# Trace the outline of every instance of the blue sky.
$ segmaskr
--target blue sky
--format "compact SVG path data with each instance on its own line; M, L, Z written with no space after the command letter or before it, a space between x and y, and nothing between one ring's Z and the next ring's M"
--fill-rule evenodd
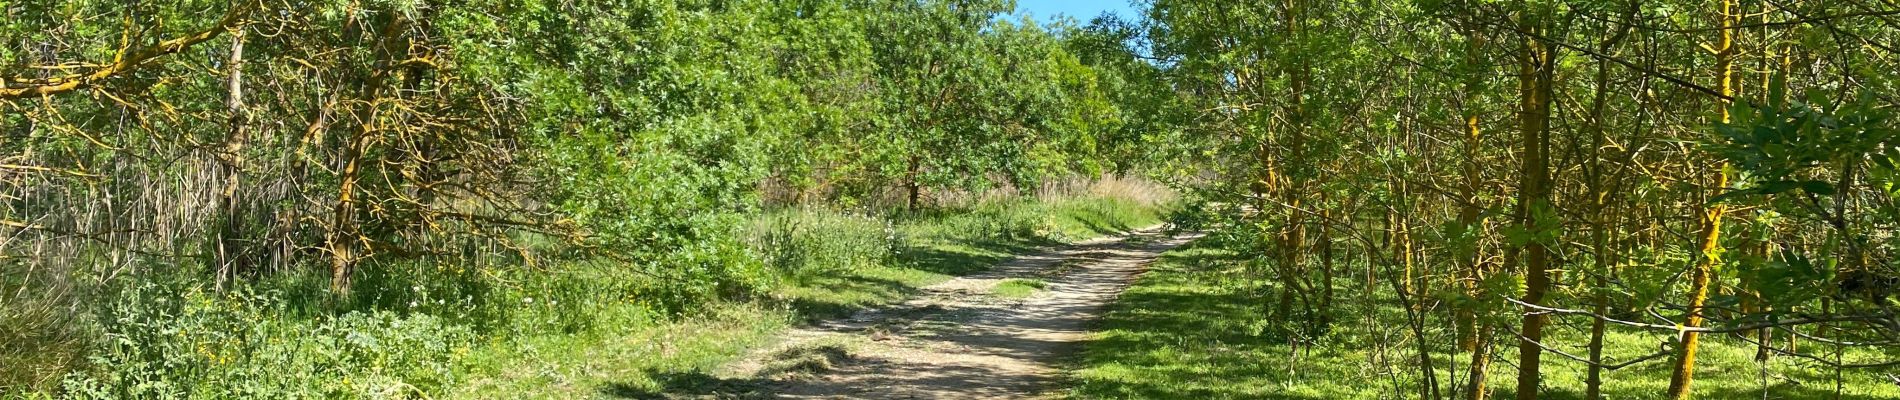
M1022 14L1031 14L1039 21L1049 21L1061 14L1075 17L1079 22L1084 23L1105 11L1114 11L1127 18L1133 18L1138 13L1130 5L1128 0L1018 0L1017 13Z

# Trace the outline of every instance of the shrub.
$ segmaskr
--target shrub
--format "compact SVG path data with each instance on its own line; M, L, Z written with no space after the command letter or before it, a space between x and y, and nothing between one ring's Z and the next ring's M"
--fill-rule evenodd
M285 320L274 293L257 293L239 289L220 295L193 285L167 285L153 278L125 290L98 313L102 339L90 356L91 368L70 373L63 382L64 395L74 398L312 398L404 397L433 392L455 382L456 360L467 352L474 338L470 329L426 314L403 314L390 311L356 312L312 320Z

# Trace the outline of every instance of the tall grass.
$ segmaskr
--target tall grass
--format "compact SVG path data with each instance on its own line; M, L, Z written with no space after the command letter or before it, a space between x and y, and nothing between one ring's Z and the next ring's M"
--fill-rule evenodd
M71 308L77 302L70 276L39 268L29 268L23 271L9 271L0 264L0 394L12 390L41 390L55 386L63 372L79 363L79 351L88 345L79 312Z

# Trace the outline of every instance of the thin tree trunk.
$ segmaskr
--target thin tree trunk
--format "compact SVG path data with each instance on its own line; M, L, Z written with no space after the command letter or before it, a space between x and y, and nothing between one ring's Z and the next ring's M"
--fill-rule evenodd
M1760 82L1757 92L1764 104L1775 104L1771 88L1776 72L1774 64L1774 44L1769 41L1762 41L1761 46L1762 55L1757 60ZM1744 313L1754 315L1766 313L1768 309L1765 299L1759 291L1759 283L1745 278L1740 282L1744 293L1742 297ZM1771 328L1764 328L1751 332L1744 332L1743 336L1756 341L1757 346L1756 361L1766 361L1768 358ZM1755 245L1756 257L1766 263L1769 259L1768 248L1772 239L1773 226L1758 224L1762 232L1758 234L1759 240ZM1769 37L1767 22L1771 22L1772 5L1764 3L1760 17L1763 24L1758 33L1759 37Z
M227 81L227 111L229 115L229 133L218 157L223 182L223 186L218 195L218 211L222 219L218 236L216 252L217 271L214 286L219 290L223 290L227 282L244 269L241 240L244 217L236 200L237 190L242 179L243 153L249 134L249 119L244 107L243 92L244 39L246 30L241 26L231 32L232 42L228 64L229 70Z
M1591 138L1589 180L1589 197L1592 212L1591 241L1594 258L1592 308L1597 317L1592 320L1588 348L1589 362L1587 366L1585 400L1601 400L1602 357L1606 323L1603 317L1609 310L1609 299L1606 293L1609 281L1607 277L1612 274L1616 260L1610 254L1607 230L1610 224L1610 198L1607 165L1603 150L1608 145L1607 134L1606 108L1609 95L1609 61L1600 58L1597 63L1592 104L1590 110ZM1628 32L1627 25L1618 25L1611 37L1602 42L1597 51L1601 54L1610 54ZM1634 14L1636 10L1633 2L1630 13Z
M1683 327L1700 327L1704 320L1704 308L1712 280L1713 268L1718 261L1721 223L1727 208L1721 204L1707 206L1702 215L1698 249L1700 256L1690 275L1690 291L1686 317L1682 323ZM1726 96L1732 96L1733 81L1734 31L1741 18L1736 0L1718 0L1720 29L1715 51L1715 74L1717 79L1716 92ZM1690 398L1695 360L1700 333L1685 330L1680 335L1673 362L1671 381L1666 398L1680 400ZM1718 191L1727 186L1729 178L1727 163L1721 163L1712 188ZM1719 123L1728 123L1730 119L1728 102L1717 99Z
M1334 279L1334 248L1330 232L1329 224L1321 224L1318 233L1318 243L1321 260L1321 297L1318 307L1318 322L1321 327L1330 325L1332 314L1332 305L1334 297L1333 283ZM1330 219L1332 215L1332 209L1328 208L1321 213L1325 218Z
M907 209L912 212L919 211L921 196L921 189L920 176L921 162L919 156L913 154L907 162L905 181L905 186L907 194Z
M1550 97L1554 75L1554 49L1542 39L1526 38L1524 51L1521 55L1520 89L1521 93L1520 129L1524 158L1518 220L1527 232L1541 232L1554 227L1543 226L1552 221L1538 221L1536 217L1542 208L1550 207L1549 135ZM1520 354L1516 398L1520 400L1534 400L1538 398L1541 384L1541 348L1538 342L1543 339L1543 328L1548 319L1548 315L1525 308L1518 347ZM1524 247L1525 275L1525 292L1523 301L1532 305L1542 306L1550 286L1549 250L1545 243L1534 241ZM1531 10L1524 13L1522 22L1527 29L1540 35L1547 31L1544 10Z
M1302 206L1304 186L1296 173L1288 173L1289 181L1282 190L1283 200L1289 208L1280 238L1282 278L1288 291L1295 289L1304 275L1303 269L1305 238L1304 214L1297 210ZM1305 132L1307 123L1304 111L1304 96L1309 73L1305 60L1294 57L1289 72L1290 98L1286 103L1289 128L1289 140L1287 144L1292 153L1287 167L1297 166L1305 160ZM1303 36L1304 6L1303 0L1286 0L1284 18L1287 37L1297 45ZM1288 315L1292 293L1284 291L1279 308L1280 315Z
M1470 247L1461 256L1462 267L1458 276L1466 297L1476 299L1480 297L1478 282L1482 279L1482 252L1476 238L1483 229L1479 220L1480 212L1478 193L1481 178L1478 155L1481 144L1480 112L1477 108L1481 98L1481 74L1468 71L1462 86L1463 96L1460 113L1465 135L1462 142L1463 161L1460 200L1457 223L1465 230ZM1459 302L1455 309L1454 323L1460 349L1476 355L1478 336L1476 330L1475 301ZM1466 37L1464 61L1467 68L1476 68L1479 64L1481 52L1487 40L1473 23L1463 28Z
M1489 367L1491 362L1494 336L1494 328L1487 323L1479 322L1476 327L1476 335L1471 360L1468 366L1466 400L1482 400L1488 397L1486 381L1489 375Z
M1408 327L1414 337L1415 351L1420 368L1420 395L1422 399L1430 399L1435 400L1441 398L1434 363L1431 357L1430 342L1425 339L1424 323L1427 314L1420 312L1418 305L1422 300L1408 294L1400 288L1401 282L1393 281L1393 290L1398 291L1398 296L1406 314Z
M1754 332L1753 336L1757 343L1757 349L1754 359L1760 362L1767 362L1773 354L1771 350L1774 328L1763 328ZM1772 312L1773 308L1767 305L1759 290L1754 290L1751 297L1757 305L1756 312L1765 313ZM1772 257L1771 246L1769 239L1765 239L1759 244L1758 255L1765 263ZM1767 227L1763 229L1772 229Z

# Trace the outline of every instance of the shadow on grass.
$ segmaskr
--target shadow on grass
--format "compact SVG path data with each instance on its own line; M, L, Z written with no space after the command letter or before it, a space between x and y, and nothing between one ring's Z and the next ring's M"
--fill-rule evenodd
M1708 385L1704 383L1692 390L1692 394L1695 398L1710 399L1827 399L1835 399L1833 384L1829 382L1816 382L1805 385L1790 384L1785 382L1768 387L1765 397L1762 387L1725 387ZM1582 400L1586 398L1583 392L1569 388L1544 387L1539 393L1538 398L1552 400ZM1606 398L1643 398L1636 396L1662 393L1629 393L1612 390L1606 390L1604 394ZM1837 398L1847 400L1869 400L1890 398L1870 395L1860 395L1844 392ZM1510 387L1498 387L1491 398L1515 398L1515 389Z
M906 298L921 292L916 283L858 273L831 273L796 278L806 294L791 297L785 300L801 320L811 322L848 316L856 312ZM897 264L902 269L952 276L960 276L985 271L1017 255L1036 251L1040 242L995 240L982 242L953 244L924 244L908 246L897 257Z
M774 380L763 378L723 378L699 371L671 372L648 369L643 372L654 384L644 385L628 382L619 382L603 385L597 389L601 395L616 398L647 399L758 399L773 398ZM851 356L845 348L833 345L804 347L787 350L770 358L768 366L760 376L806 375L822 373L850 360Z
M1093 236L1101 236L1125 233L1138 229L1122 221L1118 221L1103 211L1095 209L1086 209L1072 212L1071 216L1076 223L1080 224L1082 228L1087 229L1089 234Z
M626 382L617 382L604 385L597 390L600 394L611 398L640 399L715 398L720 399L762 399L769 398L766 389L770 381L758 379L736 379L716 377L699 371L683 372L671 372L648 370L643 374L659 383L657 389Z
M847 316L854 312L892 300L915 295L919 290L899 280L853 274L845 274L804 278L798 285L813 294L790 298L786 301L799 319L809 322Z
M1039 246L1052 244L1054 242L1018 240L994 240L989 241L951 245L919 245L906 247L898 256L900 264L907 268L942 274L959 276L986 270L1001 262L1020 254L1034 252Z
M1253 287L1257 282L1240 277L1223 277L1219 272L1242 258L1237 253L1205 249L1198 241L1164 254L1136 286L1123 293L1101 321L1099 339L1083 344L1085 351L1077 361L1080 372L1074 375L1077 398L1209 399L1248 398L1321 399L1329 396L1260 392L1262 388L1294 378L1282 363L1263 362L1274 353L1286 354L1285 341L1263 335L1256 325L1262 304L1268 304L1268 299Z

